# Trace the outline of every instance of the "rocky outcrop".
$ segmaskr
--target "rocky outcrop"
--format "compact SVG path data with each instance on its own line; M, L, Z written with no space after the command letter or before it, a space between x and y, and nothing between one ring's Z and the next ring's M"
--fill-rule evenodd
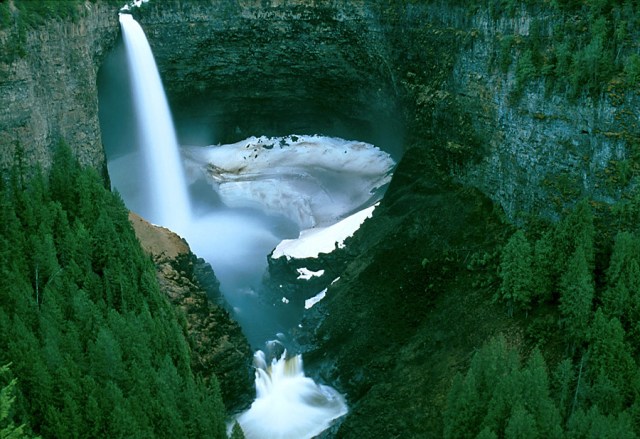
M21 145L30 164L39 163L45 170L50 166L53 147L60 139L64 139L71 147L82 164L92 166L102 171L105 163L98 118L97 72L107 51L111 48L119 32L116 7L106 2L78 2L78 16L76 20L49 19L44 24L27 29L24 41L20 41L15 28L0 29L0 52L8 53L18 45L23 56L0 57L0 170L13 165L13 152L18 141Z
M158 278L162 291L166 293L170 301L184 316L192 353L192 369L206 380L215 375L218 379L226 408L231 412L247 407L254 398L252 352L237 323L231 320L228 313L220 306L214 304L208 297L216 297L220 295L217 282L210 267L194 256L185 241L175 234L166 229L151 225L135 214L130 214L130 221L144 250L152 256L157 268ZM206 290L199 279L205 277L209 279Z
M399 157L406 144L425 145L424 138L435 139L434 157L464 184L477 187L503 207L510 218L517 219L523 211L554 217L573 199L586 196L608 204L634 189L628 180L630 146L640 138L640 128L634 110L640 104L638 95L612 86L601 96L572 100L560 95L548 95L542 82L530 84L518 99L511 99L515 83L515 62L504 72L496 63L503 35L527 38L533 14L522 8L512 16L496 18L480 7L471 11L443 2L332 1L319 3L311 0L218 2L177 0L169 2L149 2L136 12L148 36L164 80L182 143L203 144L235 141L253 134L321 133L369 141ZM107 50L113 46L119 31L115 4L105 1L80 4L76 21L53 19L27 33L24 45L25 56L0 62L0 167L10 166L16 142L20 141L28 157L48 168L52 143L64 137L83 163L102 168L104 163L98 120L96 75ZM538 27L550 33L556 16L537 14ZM0 30L0 41L6 48L11 42L11 29Z

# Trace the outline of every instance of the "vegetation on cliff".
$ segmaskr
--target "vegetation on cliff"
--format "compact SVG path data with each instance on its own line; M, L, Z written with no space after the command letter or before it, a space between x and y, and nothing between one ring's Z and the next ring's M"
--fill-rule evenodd
M638 364L640 340L640 298L638 288L640 284L640 239L636 222L618 221L615 228L601 213L595 223L591 206L583 200L559 223L526 234L521 230L514 232L503 250L498 271L501 280L499 300L512 310L515 302L522 319L519 323L528 334L526 361L523 366L517 346L510 346L503 335L492 340L476 353L467 372L456 376L449 393L444 422L444 437L559 437L586 437L635 438L640 434L640 368ZM528 268L515 262L530 262Z
M49 20L62 20L68 22L75 22L89 11L95 2L112 4L115 11L126 2L121 0L93 0L89 3L82 0L2 0L0 4L0 32L5 31L7 36L0 55L0 62L9 62L26 55L26 40L28 32L44 24Z
M0 327L0 365L9 365L10 373L3 371L2 413L1 429L17 426L46 438L83 437L225 437L224 410L217 381L213 376L206 385L191 371L189 346L186 339L184 317L178 315L160 291L153 264L141 249L128 220L127 211L118 196L107 191L95 170L80 168L65 145L59 145L49 179L38 173L32 177L26 177L24 158L19 155L11 175L0 180Z
M533 79L544 79L548 89L575 97L582 93L597 95L606 89L607 85L636 87L640 74L640 55L637 50L637 41L640 30L640 3L636 0L555 0L551 1L531 0L487 0L485 5L490 14L498 20L513 16L522 8L530 9L531 19L526 32L501 35L501 52L497 56L498 65L505 71L514 61L519 90ZM468 7L475 9L483 6L483 2L460 1Z

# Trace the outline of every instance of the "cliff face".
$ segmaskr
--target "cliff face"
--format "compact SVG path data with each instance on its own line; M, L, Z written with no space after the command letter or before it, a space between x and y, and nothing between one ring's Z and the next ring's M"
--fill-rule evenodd
M140 12L140 21L147 34L162 75L182 143L211 143L236 141L251 135L286 135L294 133L317 133L341 135L385 145L398 153L402 142L402 133L393 73L388 63L390 47L385 42L370 2L348 1L298 1L177 2L167 6L163 3L150 4Z
M88 3L78 6L82 10L77 21L48 20L45 24L27 32L23 48L26 56L0 60L0 169L13 165L13 154L17 141L21 144L30 163L39 163L45 170L50 166L53 147L61 137L65 139L82 163L102 170L105 164L98 119L97 73L105 54L113 44L119 31L116 9L101 3ZM0 33L0 50L8 51L11 44L16 44L15 37L9 29L2 29Z
M585 196L608 204L633 189L622 174L630 156L630 146L640 138L640 127L634 111L640 101L639 96L611 85L601 97L572 99L548 93L543 82L532 83L516 98L515 62L504 71L498 65L503 36L528 37L532 15L523 8L510 18L494 18L484 9L470 11L439 2L408 4L402 2L298 1L242 1L225 3L177 1L170 4L151 4L139 14L160 68L183 143L231 142L253 134L289 134L293 132L320 132L371 141L399 157L404 145L428 146L435 160L462 184L476 187L502 206L510 219L517 220L526 212L553 218L575 199ZM548 37L558 17L536 16ZM510 55L517 58L520 54L514 49Z
M634 190L635 185L629 185L623 166L632 166L632 152L640 136L640 122L637 117L640 95L613 82L599 96L570 98L547 92L543 80L528 85L519 97L512 96L516 87L515 63L503 74L497 64L501 38L506 35L527 37L534 17L524 10L511 19L493 20L485 13L477 13L468 24L473 37L469 46L463 49L455 63L450 87L465 114L469 114L475 134L481 139L482 155L478 161L458 168L453 172L463 184L476 186L502 206L512 219L526 213L554 218L567 204L584 197L603 203L612 203ZM549 36L558 17L536 17L538 24Z

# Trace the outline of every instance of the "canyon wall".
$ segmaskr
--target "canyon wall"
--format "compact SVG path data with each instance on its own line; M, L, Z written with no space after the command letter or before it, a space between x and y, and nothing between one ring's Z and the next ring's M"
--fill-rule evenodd
M634 112L640 102L638 94L612 84L601 95L572 98L546 90L544 81L531 81L516 98L515 61L506 70L498 65L503 37L527 38L533 14L524 9L496 18L483 8L462 8L443 2L359 2L298 0L294 1L241 1L224 3L177 1L143 8L139 17L148 35L164 79L183 143L231 142L250 135L321 132L371 141L400 158L403 148L428 144L440 168L463 184L478 188L501 206L512 221L520 221L530 214L553 219L575 200L586 196L597 202L612 203L635 188L629 179L630 149L640 138L640 126ZM535 18L549 39L558 17L538 13ZM516 61L521 54L516 48L509 55Z
M67 142L83 165L91 165L102 171L105 164L98 117L97 73L107 51L112 47L119 32L116 8L111 4L87 2L78 5L79 15L76 20L51 19L40 25L21 30L27 33L21 42L16 26L0 28L0 46L4 55L19 49L24 56L0 56L0 169L12 166L15 148L18 141L24 150L27 162L38 163L46 170L50 165L54 145L62 138Z
M640 95L622 84L619 78L604 86L601 94L589 96L584 93L575 97L551 91L543 79L529 82L521 92L517 92L516 62L503 72L498 65L502 39L511 36L524 38L529 37L532 20L542 32L542 38L550 39L558 18L546 15L537 16L523 9L510 18L494 19L485 11L479 11L464 26L470 34L469 43L463 48L454 64L448 90L454 96L463 115L467 114L481 150L478 159L453 168L453 173L463 184L477 187L501 206L512 220L526 219L527 215L556 219L563 209L582 197L601 203L610 204L631 194L635 187L629 176L638 169L633 156L640 139L640 121L636 115L640 104ZM522 53L512 49L511 56L517 59Z
M561 94L548 94L543 81L531 82L516 99L515 62L506 71L497 65L504 36L528 37L532 14L523 9L508 17L495 18L482 8L466 9L442 2L329 1L298 0L225 2L176 0L146 4L135 12L147 33L162 74L182 144L204 144L235 141L250 135L315 132L362 139L381 146L399 158L406 147L424 145L426 136L440 146L431 150L442 169L466 185L477 187L500 205L512 220L529 213L554 218L570 202L585 195L605 204L620 198L635 187L629 179L630 145L640 144L640 129L636 111L640 102L639 95L611 84L600 96L571 99ZM25 56L0 61L0 166L9 167L18 141L28 158L48 168L52 144L64 137L83 163L103 168L104 158L98 116L96 77L106 53L114 46L119 30L114 4L86 2L74 22L55 19L28 31L24 45ZM549 37L556 18L542 14L535 17ZM0 29L0 41L8 50L13 30Z

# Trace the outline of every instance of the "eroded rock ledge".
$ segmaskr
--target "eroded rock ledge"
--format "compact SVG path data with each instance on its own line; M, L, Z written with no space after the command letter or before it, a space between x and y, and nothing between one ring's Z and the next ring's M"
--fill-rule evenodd
M161 287L173 305L183 312L192 352L192 369L206 380L215 375L219 381L225 406L229 412L234 412L249 405L254 398L252 359L251 349L239 326L222 307L212 302L208 296L219 296L220 292L211 267L192 253L186 241L167 229L152 225L134 213L130 213L129 219L144 250L152 257L157 269L158 279ZM201 281L204 276L208 281Z

